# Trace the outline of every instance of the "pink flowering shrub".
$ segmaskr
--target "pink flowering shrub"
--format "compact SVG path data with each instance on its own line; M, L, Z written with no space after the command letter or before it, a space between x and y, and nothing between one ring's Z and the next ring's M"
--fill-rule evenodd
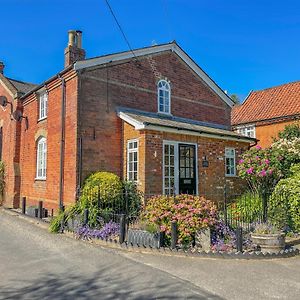
M281 178L282 174L278 166L278 161L284 158L279 156L277 157L274 152L270 149L263 149L259 146L255 146L249 150L244 153L238 164L237 168L239 172L239 176L247 180L251 189L256 192L259 193L272 191L279 179Z
M142 218L152 225L156 225L161 231L166 233L168 237L171 233L171 222L176 221L178 225L178 233L179 237L178 242L182 244L188 244L192 242L193 236L198 230L214 226L217 219L217 209L213 202L202 197L189 195L178 195L174 197L164 196L157 196L148 200L143 213Z

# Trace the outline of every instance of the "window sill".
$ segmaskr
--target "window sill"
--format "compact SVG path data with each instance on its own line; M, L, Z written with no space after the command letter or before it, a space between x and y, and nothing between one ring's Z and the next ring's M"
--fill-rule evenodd
M174 116L170 113L162 112L158 111L158 114L165 116Z
M46 178L37 177L33 180L38 181L46 181Z
M235 174L236 175L231 175L225 174L225 177L234 178L239 177Z
M43 121L47 119L47 116L39 119L38 120L37 122L39 122Z

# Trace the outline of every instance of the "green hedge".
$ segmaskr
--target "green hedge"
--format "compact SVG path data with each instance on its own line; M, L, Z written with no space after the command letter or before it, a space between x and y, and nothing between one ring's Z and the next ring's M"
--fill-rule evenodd
M280 180L270 198L269 203L268 214L269 218L272 223L280 228L287 229L292 230L290 231L300 232L300 164L296 164L291 169L291 177L284 179Z

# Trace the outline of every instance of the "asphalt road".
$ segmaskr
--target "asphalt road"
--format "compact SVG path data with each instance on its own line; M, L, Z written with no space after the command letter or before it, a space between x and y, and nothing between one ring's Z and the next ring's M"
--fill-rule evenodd
M95 246L60 235L49 234L46 230L17 217L0 211L0 299L173 299L281 299L300 300L300 256L288 259L247 261L243 260L227 260L192 258L155 255L105 249Z
M132 260L122 256L113 250L104 249L60 235L49 234L46 230L28 222L17 216L12 216L0 210L0 299L28 299L32 300L53 299L145 299L221 299L196 286L160 270Z

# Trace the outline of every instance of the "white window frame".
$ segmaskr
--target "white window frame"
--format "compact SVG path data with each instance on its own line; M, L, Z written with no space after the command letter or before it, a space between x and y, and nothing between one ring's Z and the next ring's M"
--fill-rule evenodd
M46 91L39 94L39 116L38 121L43 120L47 118L48 108L48 93Z
M138 139L132 139L127 141L127 180L132 181L137 183L139 178L139 143ZM137 159L132 161L130 161L130 153L136 153ZM130 166L131 162L132 164L136 163L137 165L137 169L135 170L131 170L130 172ZM130 150L130 144L133 144L136 143L136 147L132 147ZM136 180L134 180L134 174L136 171ZM133 177L131 177L131 173L133 173Z
M175 187L175 194L179 194L179 144L194 145L195 147L195 169L196 191L196 195L198 195L198 183L199 185L198 176L198 144L194 143L179 141L164 140L163 143L162 155L163 157L162 178L162 194L165 195L165 152L164 154L165 145L173 145L174 147L174 173L175 179L174 177Z
M240 134L244 136L255 138L256 138L256 129L254 124L250 124L252 125L240 126L239 125L236 129L236 131Z
M157 84L157 97L158 113L169 115L171 115L171 89L170 84L168 81L164 80L160 80ZM160 100L162 97L163 103L161 105L160 101ZM160 93L162 90L163 95L161 98ZM168 100L168 104L164 103ZM163 84L163 86L159 86L162 84ZM162 109L161 111L161 106L162 105ZM167 92L167 97L166 95Z
M37 155L36 160L36 179L41 180L46 180L47 166L47 139L44 137L40 137L37 142L37 146L36 155Z
M235 148L231 147L226 147L225 150L225 176L228 177L235 177L236 175L236 153ZM227 158L229 159L233 159L233 170L234 170L233 174L227 174ZM229 154L228 156L228 151L233 151L233 154ZM232 167L231 165L230 167Z

